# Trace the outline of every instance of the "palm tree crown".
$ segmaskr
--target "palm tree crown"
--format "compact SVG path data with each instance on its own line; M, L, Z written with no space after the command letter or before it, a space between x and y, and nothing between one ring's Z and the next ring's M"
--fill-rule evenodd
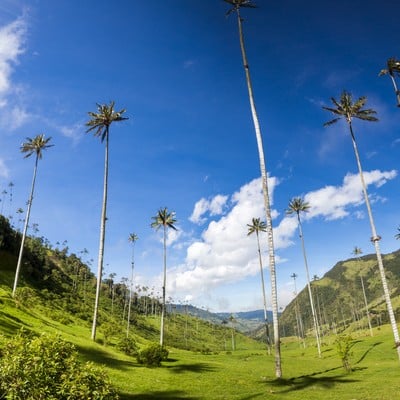
M50 147L55 146L47 143L51 140L51 137L45 139L45 135L43 134L39 134L32 139L32 138L26 138L26 142L22 143L20 149L22 153L26 153L27 154L23 157L26 158L30 157L34 153L38 159L42 159L42 151Z
M396 75L400 76L400 61L395 59L394 57L387 59L387 68L380 71L379 76L385 75L389 75L391 79L393 85L397 100L397 106L400 107L400 91L397 86L397 84L395 78Z
M156 229L157 230L162 226L165 228L170 228L174 230L178 230L177 229L174 225L177 221L175 217L175 212L169 212L167 208L165 207L163 208L162 208L158 211L156 216L152 217L153 221L151 224L151 227Z
M247 224L248 228L248 236L254 233L254 232L258 235L259 232L266 232L267 227L265 222L260 220L260 218L252 218L252 224Z
M342 93L339 101L332 97L331 99L332 103L337 107L335 108L327 107L323 106L322 108L332 113L337 116L337 117L325 123L324 126L328 126L333 124L342 118L345 118L348 123L351 124L352 119L356 118L367 121L371 121L375 122L379 119L372 115L377 113L372 109L363 109L367 100L365 96L360 97L357 101L353 102L352 95L348 92L344 90Z
M398 232L395 236L396 239L399 240L400 240L400 227L396 228L398 229Z
M108 134L109 127L113 122L117 122L129 119L126 117L122 117L122 114L125 113L126 109L123 109L119 111L114 111L115 102L111 101L109 105L105 104L97 104L98 112L87 112L91 118L85 125L89 127L86 132L89 132L95 130L94 136L99 137L100 136L102 143Z
M289 215L296 213L298 215L302 212L308 212L310 208L310 207L309 203L304 201L302 198L298 197L295 197L297 198L293 198L289 203L287 211L286 209L286 214Z
M355 246L352 252L353 255L358 256L362 254L363 253L361 249L362 248L360 248L356 246Z
M128 241L134 243L138 240L138 236L134 233L131 233L129 236Z
M223 0L226 2L232 5L233 7L225 14L228 15L231 13L231 12L236 11L238 12L241 7L250 8L256 8L257 6L250 0Z

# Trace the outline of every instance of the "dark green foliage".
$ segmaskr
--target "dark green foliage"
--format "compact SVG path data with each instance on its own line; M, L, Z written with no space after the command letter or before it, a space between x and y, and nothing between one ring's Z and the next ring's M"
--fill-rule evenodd
M134 339L133 339L129 337L124 337L120 339L120 340L117 344L117 348L121 351L130 356L137 356L138 352L138 347Z
M166 361L168 358L169 351L164 347L158 344L154 343L148 346L140 351L137 356L138 363L146 365L148 367L156 367L160 366L162 361Z
M58 337L43 334L37 337L20 333L13 338L8 340L2 338L1 343L0 374L1 378L0 385L0 396L7 399L40 400L79 400L84 399L101 400L110 400L118 398L104 371L91 363L81 364L78 359L74 346Z
M339 335L336 340L335 342L336 346L336 350L339 357L346 372L351 372L352 370L351 364L350 360L352 355L352 347L354 346L355 342L352 336L350 335Z
M320 279L311 283L318 319L321 323L322 333L332 332L339 333L351 326L355 329L366 329L368 325L360 278L362 273L372 326L376 327L389 321L386 305L382 297L383 292L375 254L371 254L339 262ZM389 288L393 297L400 295L400 250L384 256L385 270ZM312 319L306 287L298 293L297 300L305 330L309 333L312 325ZM295 301L293 300L285 309L280 319L281 327L285 329L286 336L296 335ZM394 302L395 312L398 319L400 310Z

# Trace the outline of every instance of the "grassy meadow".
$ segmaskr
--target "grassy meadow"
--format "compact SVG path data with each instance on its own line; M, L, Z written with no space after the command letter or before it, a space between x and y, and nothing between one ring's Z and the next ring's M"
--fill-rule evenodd
M169 347L169 359L158 368L147 368L137 363L135 357L129 357L117 350L111 337L107 345L90 341L90 323L85 324L72 316L60 323L49 316L49 310L41 306L30 307L16 303L11 297L9 290L0 289L0 330L3 335L11 336L21 328L38 332L57 333L76 346L83 360L103 365L122 399L233 399L275 399L390 400L398 398L400 391L400 365L394 348L390 326L374 329L374 336L370 337L367 332L353 332L354 343L351 358L352 373L346 373L336 350L335 337L324 337L323 358L319 358L311 337L305 349L295 338L284 338L282 342L282 359L283 379L276 380L274 376L274 357L268 355L261 344L238 334L236 338L236 351L229 350L230 341L227 350L196 352ZM209 324L197 322L190 316L190 323L202 331L202 341L216 333ZM149 341L138 334L133 326L132 332L139 345L144 345ZM157 328L157 320L149 317L149 327ZM169 319L167 329L172 329L173 321Z

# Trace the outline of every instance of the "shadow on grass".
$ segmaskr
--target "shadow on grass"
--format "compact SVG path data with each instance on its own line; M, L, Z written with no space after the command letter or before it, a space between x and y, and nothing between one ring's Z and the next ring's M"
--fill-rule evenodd
M363 361L370 351L374 349L377 346L383 343L384 342L377 342L375 343L368 348L355 364L358 364Z
M199 363L197 364L182 364L169 366L165 367L171 372L178 374L186 372L193 372L197 373L208 372L212 372L216 370L216 368L209 365L205 363Z
M155 391L143 393L135 394L129 394L119 393L120 400L159 400L163 399L169 400L167 399L182 400L200 400L200 397L188 396L184 392L175 390L169 391Z
M79 352L84 358L87 361L91 361L97 363L106 365L108 367L121 370L122 369L126 370L127 369L134 366L138 366L137 362L122 360L114 357L109 353L100 349L94 348L89 348L81 346L75 346Z
M287 379L282 378L269 381L268 380L268 384L282 389L284 390L279 390L279 393L289 393L287 392L302 390L313 386L317 386L321 387L325 389L330 389L339 384L359 382L357 379L351 379L349 374L343 374L336 376L316 376L332 371L342 369L342 366L333 368L307 375L304 375ZM359 370L360 368L356 369Z

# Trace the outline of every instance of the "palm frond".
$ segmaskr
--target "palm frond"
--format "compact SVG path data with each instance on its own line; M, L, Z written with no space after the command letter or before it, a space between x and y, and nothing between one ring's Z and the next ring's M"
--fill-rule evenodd
M51 140L51 136L46 139L44 134L40 134L36 136L33 139L28 137L26 138L26 142L22 143L20 149L22 153L26 153L27 154L23 158L27 158L34 154L40 159L42 158L42 151L50 147L55 146L47 143Z
M323 124L324 127L332 125L339 121L342 118L337 117L339 118L336 118L332 120L328 121Z
M126 112L126 108L119 111L114 111L115 102L111 101L109 105L105 104L97 104L97 112L88 112L90 119L85 125L88 126L87 133L94 131L94 136L99 136L103 142L109 131L109 126L114 122L124 121L129 118L121 116Z
M285 214L290 215L294 213L298 214L301 212L308 212L311 207L309 203L304 201L301 197L296 197L289 201L288 209L287 209Z

